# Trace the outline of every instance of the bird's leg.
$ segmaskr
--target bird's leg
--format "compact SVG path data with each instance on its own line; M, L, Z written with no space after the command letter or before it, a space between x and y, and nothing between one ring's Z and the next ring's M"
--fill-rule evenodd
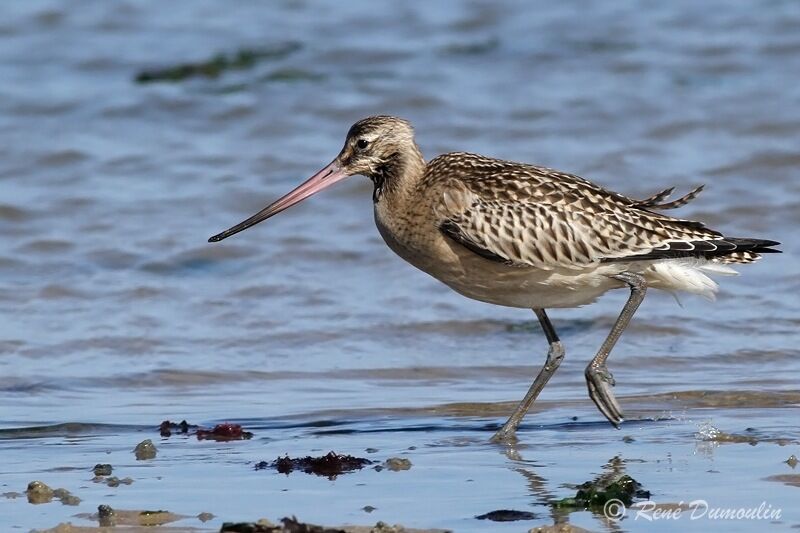
M516 430L530 407L559 366L564 358L565 351L561 342L544 309L533 309L549 342L549 349L545 363L523 399L503 426L494 435L491 440L495 442L511 441L515 439Z
M627 301L609 334L596 355L588 365L585 372L589 395L603 415L617 428L623 419L621 409L611 389L615 384L614 378L607 368L606 361L608 356L644 298L647 286L645 278L639 274L628 272L623 272L613 277L627 284L631 292Z

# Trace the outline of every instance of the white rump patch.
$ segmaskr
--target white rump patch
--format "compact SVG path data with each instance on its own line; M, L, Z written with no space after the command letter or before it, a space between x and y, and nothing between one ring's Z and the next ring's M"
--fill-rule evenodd
M722 275L729 276L739 274L734 270L727 266L701 259L668 259L651 265L645 273L650 285L655 288L672 292L681 291L700 295L713 301L719 285L707 275Z

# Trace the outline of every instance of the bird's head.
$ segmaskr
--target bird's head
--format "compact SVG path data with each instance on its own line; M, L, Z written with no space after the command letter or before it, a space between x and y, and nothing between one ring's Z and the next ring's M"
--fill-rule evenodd
M387 167L392 165L406 151L415 145L413 129L408 121L390 116L373 116L361 120L355 123L348 132L344 147L335 160L350 175L361 174L374 180L384 178L389 171Z
M363 175L370 178L376 187L373 196L374 201L379 200L385 188L391 188L403 175L410 165L420 166L425 165L414 139L413 129L408 121L393 116L371 116L355 123L350 129L343 147L339 154L333 161L295 189L244 221L210 238L208 242L217 242L271 217L328 187L352 175Z

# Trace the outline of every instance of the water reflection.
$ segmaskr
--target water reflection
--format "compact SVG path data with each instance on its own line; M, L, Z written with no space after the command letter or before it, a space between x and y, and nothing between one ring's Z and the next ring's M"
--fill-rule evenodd
M558 487L575 490L575 497L559 497L549 488L554 482L547 479L526 461L518 449L513 446L506 446L503 452L515 465L511 469L524 477L529 494L534 498L535 505L547 508L554 527L562 526L570 523L570 514L588 511L604 530L614 533L623 531L620 522L625 512L619 505L629 506L635 501L640 501L649 499L649 492L643 489L628 473L626 467L627 461L618 455L611 458L604 464L600 466L600 473L590 480L580 484L566 483L557 483ZM520 462L526 466L519 466Z

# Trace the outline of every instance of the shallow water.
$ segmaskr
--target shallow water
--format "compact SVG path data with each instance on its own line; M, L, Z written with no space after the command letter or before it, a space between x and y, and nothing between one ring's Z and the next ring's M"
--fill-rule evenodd
M158 2L81 3L17 2L0 6L0 225L5 237L0 257L0 492L21 492L35 478L80 496L79 507L0 497L0 522L18 530L93 523L81 516L103 504L122 509L164 509L190 517L211 511L212 521L185 518L177 526L217 531L222 521L287 517L328 524L385 522L468 531L518 531L563 520L592 530L673 530L676 522L628 518L615 523L590 512L555 513L549 505L614 462L641 483L659 504L702 499L719 508L757 507L763 501L783 512L773 529L800 525L795 478L786 458L800 453L798 224L800 217L800 9L793 1L669 2L630 5L573 1L530 8L526 2L373 4L368 2L185 2L165 11ZM368 180L356 178L257 228L215 246L206 238L251 214L328 162L338 152L350 122L373 113L393 113L413 120L424 154L461 149L561 168L628 194L646 196L674 184L680 192L706 182L704 194L680 212L733 235L779 239L785 254L742 268L743 276L723 279L718 302L651 293L609 361L628 420L618 432L607 425L586 397L583 370L622 306L624 294L609 295L592 307L551 313L567 348L567 358L520 431L520 443L513 451L486 441L525 392L547 349L531 313L468 301L394 257L373 228ZM329 479L253 470L255 461L333 451L376 458L408 457L414 465L406 472L366 470ZM135 84L134 77L143 69L196 61L250 47L282 51L250 68L178 83ZM235 420L256 435L250 441L218 443L157 435L159 421L184 419L203 425ZM109 463L135 483L113 488L90 481L95 463ZM498 509L533 511L537 520L489 524L473 517ZM131 449L146 437L160 448L156 460L136 462ZM706 423L744 438L709 442ZM763 522L733 521L723 525L736 531L765 527ZM721 524L683 518L680 527L704 530Z

